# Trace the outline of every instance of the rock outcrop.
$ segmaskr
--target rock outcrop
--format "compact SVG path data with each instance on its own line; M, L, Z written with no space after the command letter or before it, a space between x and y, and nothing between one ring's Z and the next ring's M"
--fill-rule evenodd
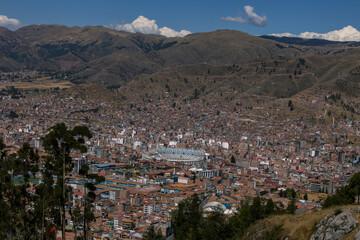
M353 215L349 210L344 210L343 212L336 214L329 215L322 219L316 227L317 230L311 235L310 240L335 240L340 239L348 233L355 229L358 222Z

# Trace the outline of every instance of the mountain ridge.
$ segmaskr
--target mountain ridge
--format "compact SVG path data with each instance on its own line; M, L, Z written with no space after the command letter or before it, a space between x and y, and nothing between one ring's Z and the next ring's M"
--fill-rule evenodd
M169 38L159 35L123 32L114 30L101 26L71 27L60 25L29 25L14 31L0 29L0 48L4 50L0 56L0 70L4 72L18 71L24 69L57 72L61 72L68 76L73 83L99 83L107 85L118 86L119 90L138 89L150 87L159 94L165 90L163 86L174 91L180 90L189 94L197 88L202 88L206 87L214 93L221 91L228 92L233 90L277 97L283 97L290 96L309 88L320 85L335 87L338 73L348 77L351 81L355 80L354 75L348 73L360 65L357 59L360 53L358 47L353 43L333 42L309 40L296 41L287 39L272 37L268 39L233 30L219 30L211 32L190 34L184 37L175 37ZM191 79L192 84L183 85L183 79ZM202 63L207 66L205 71L198 68ZM202 84L198 84L200 78L207 79ZM148 82L152 78L158 81ZM219 74L214 75L214 71Z

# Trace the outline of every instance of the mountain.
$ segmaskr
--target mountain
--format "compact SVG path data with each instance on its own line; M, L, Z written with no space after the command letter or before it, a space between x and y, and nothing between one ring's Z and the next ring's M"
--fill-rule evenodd
M290 44L306 46L317 46L336 47L347 46L351 47L355 47L360 46L360 42L350 41L346 41L342 42L338 41L333 41L322 39L311 39L296 37L279 36L267 35L263 35L262 38L268 39L283 43Z
M30 68L35 66L41 70L64 71L71 71L74 76L74 80L81 81L109 82L128 81L143 73L153 73L165 67L187 64L194 64L206 62L212 64L231 64L235 62L242 62L280 54L285 55L291 55L298 50L282 49L277 43L249 35L244 32L224 30L206 33L193 34L182 38L168 38L157 35L150 35L117 31L104 27L69 27L58 25L29 25L14 32L8 31L0 32L0 36L4 38L11 34L12 42L17 41L15 45L21 47L18 52L29 50L36 60L40 59L44 62L24 62L16 57L10 59L18 64L6 70L18 70L22 68ZM7 50L12 50L11 45L6 45Z
M35 64L39 63L41 60L34 51L29 45L29 43L16 33L0 26L0 71L10 71L27 67L31 67Z
M228 30L191 34L181 38L168 38L158 35L122 32L100 26L70 27L59 25L29 25L13 31L0 27L0 71L15 71L23 69L36 69L44 71L65 73L73 83L101 83L113 88L117 88L130 98L138 98L145 93L157 97L164 94L168 96L178 95L191 98L195 91L200 91L200 95L212 97L218 94L228 94L236 92L279 97L288 97L314 87L338 88L351 94L358 90L357 76L360 64L358 44L353 42L333 42L324 40L288 38L280 38L272 36L257 37L238 31Z

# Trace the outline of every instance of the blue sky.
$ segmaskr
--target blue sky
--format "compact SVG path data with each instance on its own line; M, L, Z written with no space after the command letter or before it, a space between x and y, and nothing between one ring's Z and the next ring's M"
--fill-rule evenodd
M165 26L177 31L187 30L193 33L212 31L219 29L233 29L247 32L254 35L289 32L296 34L306 31L310 31L322 33L343 28L349 24L358 29L360 28L359 15L360 1L356 0L341 1L337 0L304 0L300 1L288 0L251 0L247 1L219 0L185 0L181 1L167 0L81 0L64 0L60 1L46 0L1 0L0 14L11 18L18 19L23 25L34 24L61 24L69 26L106 25L116 22L120 24L130 23L141 15L149 19L154 19L159 28ZM220 17L232 17L241 16L247 18L243 6L252 6L256 14L260 16L266 16L267 22L266 26L257 26L245 23L221 21Z

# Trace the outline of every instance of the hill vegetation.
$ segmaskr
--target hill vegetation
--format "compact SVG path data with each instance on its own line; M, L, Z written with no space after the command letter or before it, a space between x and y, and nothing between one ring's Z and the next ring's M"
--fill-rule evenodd
M230 217L226 217L219 208L211 212L203 212L200 206L202 201L197 194L180 202L178 208L172 214L172 226L176 240L197 239L265 239L269 240L282 239L309 239L310 235L315 232L321 219L328 215L336 216L343 211L338 207L340 204L344 210L350 207L360 195L360 173L356 173L350 180L348 185L339 190L336 194L327 197L323 204L323 210L316 210L307 212L294 216L296 209L296 192L292 189L287 189L279 194L287 197L291 200L286 208L275 203L270 199L266 200L259 197L254 198L252 202L243 202L239 208L237 213ZM354 217L359 218L359 213L356 209ZM350 229L345 234L349 233Z

